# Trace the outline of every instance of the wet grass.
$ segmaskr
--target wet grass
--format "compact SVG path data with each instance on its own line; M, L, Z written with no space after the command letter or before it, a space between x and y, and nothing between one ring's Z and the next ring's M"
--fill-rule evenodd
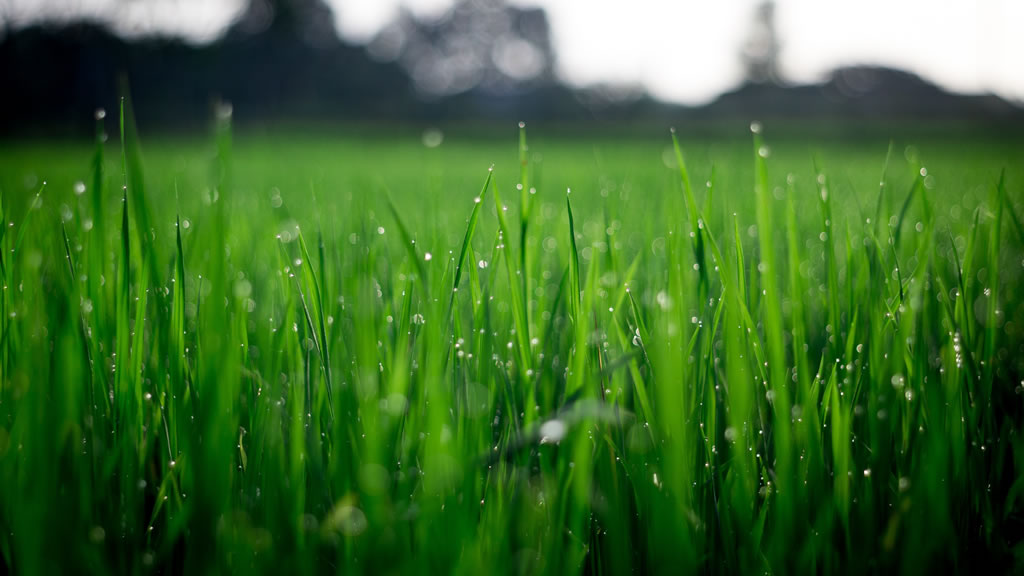
M280 139L233 133L225 114L209 139L140 142L129 112L98 119L96 144L21 142L1 145L0 566L17 573L690 573L832 573L965 571L983 564L1002 571L1024 569L1024 437L1024 299L1017 288L1024 273L1023 143L1007 140L841 141L771 140L771 126L728 140L687 140L685 130L639 139L568 139L520 129L491 141L453 137L429 149L417 137Z

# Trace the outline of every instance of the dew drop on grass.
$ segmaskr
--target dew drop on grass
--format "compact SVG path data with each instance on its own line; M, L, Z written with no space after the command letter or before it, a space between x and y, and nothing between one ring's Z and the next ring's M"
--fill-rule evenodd
M656 302L664 311L670 308L672 304L671 298L669 296L666 291L659 291L656 296Z
M441 130L432 128L424 131L422 135L422 142L425 147L430 148L436 148L442 144L445 136Z
M556 444L564 438L567 430L566 424L562 421L557 419L553 419L545 422L540 428L541 444Z

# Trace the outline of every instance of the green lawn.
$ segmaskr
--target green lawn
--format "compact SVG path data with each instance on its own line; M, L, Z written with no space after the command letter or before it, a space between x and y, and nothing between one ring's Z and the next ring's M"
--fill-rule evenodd
M21 573L589 573L916 573L1024 570L1024 235L1024 140L993 136L812 138L746 130L708 139L661 131L644 136L568 135L540 126L500 128L484 136L454 131L437 148L426 148L418 132L232 132L225 121L210 138L136 137L130 121L122 148L116 114L110 114L107 143L23 141L0 142L3 288L0 305L0 570Z

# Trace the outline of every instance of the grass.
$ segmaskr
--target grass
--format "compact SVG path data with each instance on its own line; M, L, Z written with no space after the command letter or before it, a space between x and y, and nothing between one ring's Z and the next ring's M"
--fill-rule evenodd
M830 573L966 571L982 563L999 571L1024 570L1023 301L1017 288L1024 274L1021 142L986 138L920 142L771 140L771 126L729 140L687 141L683 130L642 140L534 135L491 141L450 136L441 147L427 149L415 137L274 139L256 134L234 135L223 113L210 140L152 140L143 151L129 109L99 120L95 144L20 142L1 145L0 566L15 573L628 573Z

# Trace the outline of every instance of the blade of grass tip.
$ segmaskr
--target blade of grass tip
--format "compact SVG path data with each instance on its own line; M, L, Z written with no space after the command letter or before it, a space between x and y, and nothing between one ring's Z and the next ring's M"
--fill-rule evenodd
M637 400L640 405L640 412L644 420L648 424L647 429L648 434L652 441L656 438L657 427L654 414L647 393L645 380L640 372L637 357L641 358L644 363L649 365L646 351L642 346L636 347L636 337L623 331L620 323L617 318L613 316L613 323L617 330L624 353L618 359L628 362L629 370ZM629 348L631 343L635 348Z
M638 344L644 352L644 357L649 361L645 346L645 342L649 341L649 334L646 327L638 306L632 294L631 290L627 288L626 293L630 302L634 324L636 327L636 334L639 338Z
M526 123L521 121L519 125L519 149L520 181L518 185L520 193L520 252L521 290L524 297L529 294L527 235L532 205L530 200L528 164L528 149L526 137ZM525 313L529 314L528 306Z
M453 289L449 299L448 314L451 319L455 295L459 287L466 255L471 244L480 210L485 195L494 172L489 169L480 193L474 199L474 206L469 220L456 266ZM525 235L525 222L522 229Z
M66 262L68 266L71 281L73 287L77 285L75 284L76 277L75 269L71 254L70 243L66 232L66 228L62 219L61 221L61 228L63 244L65 251Z
M908 211L917 192L923 188L923 177L918 173L915 177L910 189L902 205L899 213L894 231L892 232L893 236L894 245L898 247L901 235L902 226Z
M37 191L29 205L24 219L16 237L13 253L20 253L21 246L26 236L29 225L32 219L32 214L37 211L42 205L41 195L47 186L47 182L43 181L40 185Z
M423 293L423 298L429 298L429 285L426 267L423 261L418 257L415 244L410 235L398 210L391 199L390 193L385 192L385 198L388 206L398 227L402 242L407 252L421 279L419 285Z
M321 358L321 369L325 378L329 409L332 419L334 415L333 390L329 344L327 337L326 326L321 286L315 270L302 234L301 229L298 234L299 243L306 269L311 277L309 282L313 288L319 327L319 351ZM314 332L314 327L311 323L310 330ZM305 302L303 298L303 306Z
M333 399L332 392L326 366L327 361L319 332L314 321L298 278L294 278L296 291L299 295L301 304L309 333L316 349L321 359L321 369L324 373L327 381L327 388L329 408L332 420L334 416L333 409ZM307 394L307 401L312 405L312 396Z
M172 432L170 440L171 446L171 457L177 453L178 446L176 425L179 405L179 394L183 401L185 394L185 389L175 390L185 384L185 281L183 248L181 234L180 215L176 215L175 233L176 237L176 253L173 280L174 288L172 298L170 350L171 379L170 390L165 391L165 396L163 400L167 402L169 427Z
M578 253L574 228L574 221L570 202L571 189L567 189L566 199L568 216L570 245L569 266L569 287L570 315L574 326L578 325L580 320L579 316L580 312L580 286Z
M116 328L115 332L117 356L115 363L115 389L118 397L115 409L114 427L123 422L126 409L125 402L130 395L128 389L130 385L130 366L129 361L131 348L129 319L130 311L130 277L131 257L129 220L127 162L124 143L125 133L124 99L122 97L120 115L120 130L122 146L122 208L121 249L119 253L116 289Z
M805 290L802 276L800 272L801 260L795 204L795 178L791 174L787 178L788 189L787 198L787 243L789 262L789 292L791 303L791 315L792 345L795 366L797 373L797 381L801 396L805 398L809 390L810 373L807 354L805 348L807 342L804 307Z
M826 325L828 348L833 358L839 357L839 346L836 336L839 330L840 310L839 301L838 264L836 260L834 225L832 205L832 195L829 189L830 184L819 164L818 159L814 158L813 163L819 186L820 198L820 204L822 215L822 233L821 237L825 245L824 249L826 263L827 289L825 296L825 304L828 311L828 321Z
M895 269L897 276L898 293L900 305L903 305L905 300L904 285L901 269L899 263L899 258L896 251L895 242L891 242L890 246L894 261Z
M148 273L150 283L155 285L160 283L159 272L156 265L157 261L163 261L160 255L160 244L151 240L152 220L145 187L145 181L139 135L134 113L134 109L128 82L122 76L121 89L123 94L122 101L122 112L124 119L124 137L122 141L123 151L127 159L127 178L136 226L137 242L141 253L153 255L148 259L149 263Z
M92 162L92 188L90 193L92 206L91 212L92 230L87 234L88 248L85 269L89 270L87 281L87 295L93 306L90 345L95 348L95 357L101 357L100 344L108 341L107 334L108 325L107 294L102 278L107 274L107 255L106 210L104 178L104 148L106 137L104 126L107 111L100 109L95 112L95 144ZM100 366L96 366L96 382L104 382L104 372ZM109 394L104 393L103 398L109 403Z
M677 137L675 128L670 128L671 137L673 144L673 148L680 174L688 216L693 231L696 235L697 228L698 213L694 195L693 194L689 175Z
M766 158L769 153L763 143L760 130L753 133L755 172L755 191L761 263L758 267L764 298L764 332L768 348L770 381L769 388L773 393L773 408L775 412L773 436L775 440L777 481L781 481L779 488L780 500L790 500L792 495L787 484L791 472L790 407L791 400L787 382L785 365L784 330L782 319L782 299L778 289L775 250L773 211L773 197L769 187ZM781 518L786 518L787 505L783 503Z
M92 354L89 344L88 331L88 327L84 312L79 307L79 318L82 341L82 349L86 359L88 370L85 371L88 376L87 385L87 396L90 408L94 405L94 398L93 383L92 379L94 366ZM65 254L72 285L71 289L81 298L77 278L76 271L69 240L66 232L66 228L62 220L61 225L62 238L65 250Z
M523 300L524 296L519 289L520 283L515 280L517 274L514 268L514 259L507 253L506 243L510 237L505 216L506 208L501 201L496 179L491 178L491 183L498 220L498 241L495 246L500 248L504 259L509 282L509 289L513 315L520 357L522 380L526 380L526 373L532 369L532 355L529 348L529 330L525 307ZM532 410L527 414L533 414Z
M106 110L98 109L95 114L96 123L95 130L95 144L92 162L92 217L94 234L101 239L105 239L104 230L104 211L103 202L104 176L104 141L106 137L104 129L104 120L106 116Z
M703 238L701 231L703 227L703 217L698 209L692 189L689 175L674 127L670 129L674 151L680 174L688 216L691 226L691 235L694 254L699 270L702 291L700 300L703 308L705 304L703 296L708 286L708 278L705 264Z

